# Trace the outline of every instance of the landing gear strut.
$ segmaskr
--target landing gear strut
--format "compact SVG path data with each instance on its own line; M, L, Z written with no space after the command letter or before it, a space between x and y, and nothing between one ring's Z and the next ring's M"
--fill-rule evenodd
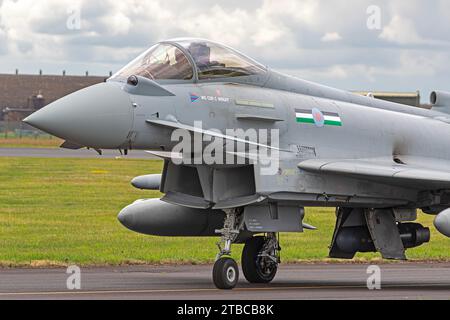
M269 283L275 278L280 260L279 254L281 250L277 234L273 233L269 233L265 236L253 237L246 242L242 256L242 267L245 278L251 283ZM214 283L218 289L233 289L237 285L239 278L239 269L235 261L230 257L232 243L236 241L241 231L244 229L242 215L240 209L226 210L226 217L223 229L215 231L222 236L218 246L220 251L216 258L216 262L213 271L213 279Z
M236 262L230 257L231 253L231 245L238 237L243 223L239 209L226 210L226 218L224 224L224 228L215 232L222 235L221 240L218 244L218 247L220 251L216 258L216 262L213 269L213 279L215 286L219 289L229 290L235 288L239 279L239 269Z

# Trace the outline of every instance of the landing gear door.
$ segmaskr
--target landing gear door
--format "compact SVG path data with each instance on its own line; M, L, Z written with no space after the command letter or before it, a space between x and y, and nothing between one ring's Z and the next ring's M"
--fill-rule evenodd
M244 218L246 227L249 231L257 233L267 233L290 232L303 232L303 223L302 223L305 213L304 208L296 206L287 206L276 204L270 204L265 206L246 206L244 213Z

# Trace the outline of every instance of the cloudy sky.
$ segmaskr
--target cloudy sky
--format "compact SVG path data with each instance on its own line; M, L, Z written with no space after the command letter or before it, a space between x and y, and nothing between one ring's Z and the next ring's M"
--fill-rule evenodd
M70 74L83 74L87 69L92 74L104 75L117 70L143 50L159 40L186 36L207 38L228 44L273 68L310 80L345 89L408 91L421 90L424 96L434 89L450 90L450 0L228 0L224 1L194 0L0 0L0 73L13 73L17 67L21 73L37 73L40 68L47 74L60 74L64 69Z

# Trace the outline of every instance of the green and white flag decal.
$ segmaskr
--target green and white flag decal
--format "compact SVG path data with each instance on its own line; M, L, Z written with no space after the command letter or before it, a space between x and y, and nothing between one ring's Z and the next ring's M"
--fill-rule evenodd
M296 109L296 121L299 123L314 124L319 127L328 126L342 126L342 121L339 114L330 112L322 112L317 109L308 110Z

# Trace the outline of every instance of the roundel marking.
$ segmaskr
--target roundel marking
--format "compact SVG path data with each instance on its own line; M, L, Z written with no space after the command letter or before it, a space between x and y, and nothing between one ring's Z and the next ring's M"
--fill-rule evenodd
M312 114L314 122L317 127L324 127L325 123L325 119L324 115L319 109L315 108L312 110Z

